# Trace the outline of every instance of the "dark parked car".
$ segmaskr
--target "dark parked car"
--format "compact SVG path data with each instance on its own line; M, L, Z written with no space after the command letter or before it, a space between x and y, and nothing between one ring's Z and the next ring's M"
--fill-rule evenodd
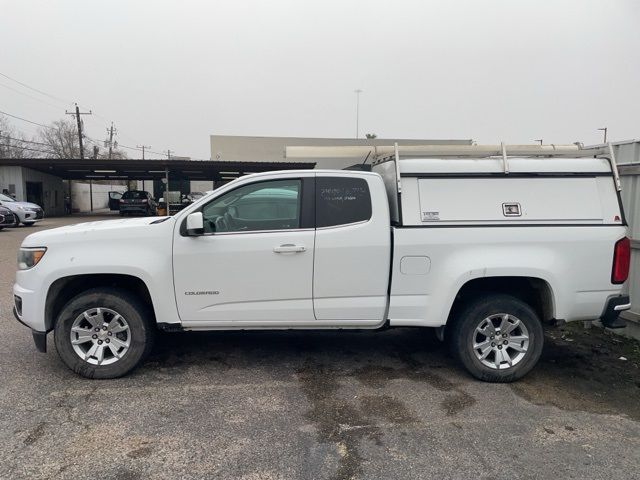
M0 206L0 230L7 227L13 227L18 226L18 218L14 215L12 211L5 207Z
M156 216L156 208L157 204L150 193L145 191L131 190L124 193L119 201L120 203L119 208L121 216L134 213L150 216Z

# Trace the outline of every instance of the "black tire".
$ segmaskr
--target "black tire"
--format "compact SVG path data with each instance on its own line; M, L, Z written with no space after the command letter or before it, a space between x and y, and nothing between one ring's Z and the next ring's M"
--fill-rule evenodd
M67 303L58 316L54 329L54 339L57 352L64 363L73 371L86 378L105 379L121 377L136 368L146 357L151 350L155 336L156 330L152 322L152 315L147 306L127 291L114 288L95 288L84 292L75 297ZM71 343L71 329L74 322L83 312L96 307L110 309L121 315L126 321L129 327L130 343L127 351L114 363L106 365L96 365L88 362L78 356Z
M511 382L519 379L529 373L539 360L543 348L544 336L541 322L534 310L526 303L512 296L501 294L488 294L473 300L460 311L447 327L446 335L451 353L466 369L471 375L480 380L490 382ZM493 346L493 351L485 361L490 362L493 357L493 363L499 363L501 368L489 367L479 359L473 347L480 335L480 340L484 340L483 335L476 332L476 328L481 325L485 319L498 314L508 314L519 319L527 330L529 341L527 350L518 362L511 366L500 357ZM499 318L495 318L494 322L500 322ZM517 350L512 352L518 355ZM504 347L506 352L509 347ZM502 340L499 334L498 339Z

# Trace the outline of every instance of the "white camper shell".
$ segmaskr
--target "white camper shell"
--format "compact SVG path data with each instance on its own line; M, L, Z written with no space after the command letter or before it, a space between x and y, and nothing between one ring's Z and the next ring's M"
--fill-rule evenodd
M610 164L605 158L509 158L509 172L505 172L502 159L492 158L471 159L467 158L422 158L400 159L397 165L393 159L375 164L373 170L381 175L385 182L391 208L391 220L397 225L407 226L468 225L501 225L622 224L622 217Z

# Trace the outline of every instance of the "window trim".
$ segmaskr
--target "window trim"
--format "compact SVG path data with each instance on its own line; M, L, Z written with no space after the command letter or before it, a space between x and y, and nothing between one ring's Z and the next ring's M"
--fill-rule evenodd
M254 182L245 183L223 193L192 211L185 217L180 226L180 235L184 237L191 236L199 237L204 236L227 235L238 235L262 233L290 232L309 231L315 229L315 177L308 177L298 177L276 178L264 179ZM188 215L193 213L202 212L205 207L211 203L216 201L226 195L246 186L289 180L297 180L301 182L299 198L299 221L300 227L291 229L251 230L247 230L232 232L210 232L197 235L187 235L186 227L186 223Z
M348 227L370 223L373 219L373 214L369 219L360 221L343 224L340 224L322 227L316 227L315 230L325 230L341 228Z

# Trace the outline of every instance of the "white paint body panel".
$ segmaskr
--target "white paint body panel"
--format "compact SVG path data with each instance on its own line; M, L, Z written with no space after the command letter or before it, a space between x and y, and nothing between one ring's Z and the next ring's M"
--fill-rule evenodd
M314 242L314 230L306 231L224 234L195 237L174 236L174 274L178 311L183 322L209 322L224 321L237 322L286 321L313 320L312 286ZM305 252L275 253L273 249L284 244L305 246Z
M388 301L389 265L391 253L391 237L389 225L389 208L384 195L384 187L379 176L370 174L365 176L372 196L372 218L368 221L350 225L316 229L316 244L314 268L314 307L315 315L318 320L370 320L380 322L384 320ZM331 176L333 175L319 172L318 176Z
M621 287L610 283L611 267L614 243L626 233L625 227L574 226L536 227L448 228L394 228L394 258L389 316L392 325L440 326L445 324L452 304L458 291L468 281L484 277L515 276L539 278L548 283L553 294L554 316L568 321L598 318L608 297L619 294ZM431 260L431 269L427 275L406 275L401 272L400 259L405 256L427 255Z
M547 222L551 221L603 223L603 214L597 188L597 178L488 178L484 179L470 178L433 178L417 179L419 193L420 211L423 215L428 212L438 212L436 222L454 222L480 224L487 222ZM519 215L505 216L501 207L503 203L519 205Z

